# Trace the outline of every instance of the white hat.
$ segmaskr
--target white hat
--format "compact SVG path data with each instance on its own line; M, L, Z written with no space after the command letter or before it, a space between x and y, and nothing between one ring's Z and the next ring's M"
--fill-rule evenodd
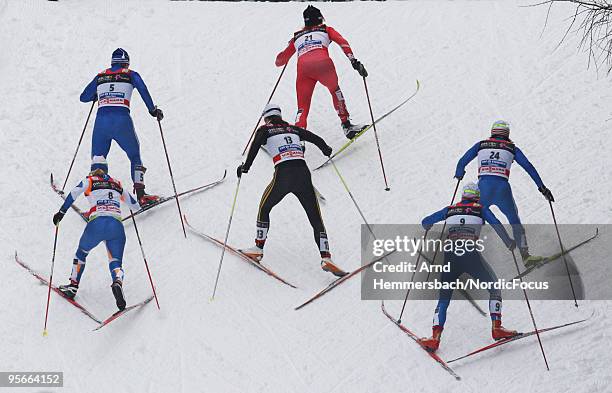
M271 103L267 104L262 113L262 117L265 118L273 116L281 116L281 109L279 105Z

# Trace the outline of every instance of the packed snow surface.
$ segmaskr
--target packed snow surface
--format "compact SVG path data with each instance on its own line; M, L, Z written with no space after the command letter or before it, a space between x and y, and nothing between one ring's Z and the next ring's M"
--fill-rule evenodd
M610 302L583 301L577 310L570 301L532 302L537 321L543 327L594 315L588 323L541 336L552 370L546 372L535 337L453 364L462 381L457 382L381 314L379 302L360 301L360 279L354 279L299 312L292 309L330 282L333 277L321 271L310 228L297 199L289 197L273 210L264 263L300 288L287 287L226 253L215 301L210 300L221 249L189 233L184 240L175 204L170 203L138 217L138 225L158 292L161 311L152 303L93 333L94 323L52 293L48 337L41 336L47 291L14 262L14 251L40 274L49 274L54 230L51 219L62 202L47 185L51 171L62 184L90 106L77 100L86 83L109 64L112 50L123 46L166 117L162 123L179 192L214 180L227 168L229 177L221 186L182 200L182 209L196 228L222 239L236 185L235 168L241 161L240 154L278 76L273 59L300 26L304 3L225 3L140 1L54 2L0 1L0 34L2 42L0 113L1 263L0 371L64 371L65 392L508 392L612 392ZM587 55L577 51L577 38L573 33L558 47L573 8L555 5L542 35L547 7L522 7L526 1L408 1L319 4L327 22L345 36L371 75L367 79L375 115L382 113L413 92L416 78L423 84L416 99L380 124L378 130L392 192L384 192L373 133L369 132L336 163L368 220L373 223L416 223L451 200L455 162L500 117L512 122L512 138L530 158L557 199L555 206L559 222L611 224L612 158L609 147L610 89L606 75L587 68ZM322 208L335 262L350 271L360 266L360 217L331 166L312 174L315 184L328 201ZM273 172L270 158L262 153L242 180L228 243L239 246L251 246L259 199ZM466 302L451 304L439 356L448 360L490 342L489 321ZM131 110L140 140L149 192L169 195L173 191L157 125L135 93ZM115 310L104 248L91 252L77 299L99 317L106 317ZM517 166L511 175L514 195L525 223L551 223L549 207L525 172ZM336 45L330 48L353 121L365 123L370 119L362 81ZM151 291L132 224L126 224L125 289L128 304L143 300ZM335 148L346 142L326 88L315 90L308 126ZM71 210L60 225L54 282L65 283L84 222ZM434 302L409 302L402 322L420 335L429 335ZM289 120L295 113L295 63L292 59L274 97ZM531 330L531 321L524 301L504 302L504 324L520 330ZM68 182L70 188L88 173L93 115ZM129 160L116 144L109 156L111 174L129 184ZM310 146L306 155L311 168L323 161L319 150ZM574 254L574 261L588 263L588 248ZM391 314L399 313L401 302L387 302ZM470 164L467 177L475 177L475 166Z

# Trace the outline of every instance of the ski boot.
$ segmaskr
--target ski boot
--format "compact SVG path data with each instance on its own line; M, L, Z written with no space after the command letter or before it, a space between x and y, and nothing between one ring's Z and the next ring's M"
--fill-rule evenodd
M59 290L63 295L64 296L69 299L73 299L76 295L78 288L78 284L76 281L70 280L70 283L66 285L60 285L58 288Z
M126 303L122 287L122 281L120 280L114 280L111 286L112 292L116 300L116 304L119 310L122 311L126 308Z
M145 187L142 185L138 185L134 184L134 190L136 194L137 198L139 204L142 208L154 205L160 201L160 197L156 195L150 195L145 193Z
M255 245L255 246L245 249L239 249L240 252L249 258L258 263L262 260L263 256L263 249Z
M492 323L492 338L495 340L500 340L513 337L519 334L517 331L513 330L506 329L506 328L502 326L502 324L501 320L493 320Z
M534 256L530 254L528 248L522 248L519 250L525 267L528 268L532 267L539 263L543 261L544 258L541 256Z
M419 339L418 342L426 351L431 352L436 352L439 347L441 338L442 330L443 332L443 327L436 325L432 327L432 336L428 338L426 337Z
M349 121L351 120L347 120L342 123L342 128L347 139L352 139L361 131L367 127L367 125L354 125Z
M338 267L334 264L333 263L330 256L327 257L323 257L321 261L321 266L322 270L326 271L331 273L337 277L343 277L349 274Z

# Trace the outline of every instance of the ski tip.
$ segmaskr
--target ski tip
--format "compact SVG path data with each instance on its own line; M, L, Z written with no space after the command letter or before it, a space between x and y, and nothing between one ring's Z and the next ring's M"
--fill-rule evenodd
M42 335L44 337L48 337L48 333L47 329L44 329Z

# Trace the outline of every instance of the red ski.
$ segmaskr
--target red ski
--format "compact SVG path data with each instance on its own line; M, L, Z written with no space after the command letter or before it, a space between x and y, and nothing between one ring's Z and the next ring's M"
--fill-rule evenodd
M249 257L241 252L237 249L229 245L225 245L226 250L238 256L243 260L260 270L271 276L281 282L293 288L298 288L279 276L274 272L257 261ZM218 246L223 247L224 243L217 239L204 233L199 231L190 225L187 219L186 215L184 215L184 220L186 225L192 232L206 240L207 240Z
M461 377L455 373L445 361L438 356L435 352L431 352L421 345L419 341L419 337L414 333L403 325L397 322L397 320L390 315L386 310L384 306L384 301L382 301L381 306L382 312L399 328L404 332L412 339L433 359L445 370L450 374L457 380L461 380Z
M355 270L348 274L333 281L326 287L305 302L294 308L294 310L299 310L329 292L349 279L353 277L359 273L370 267L375 263L381 260L395 252L396 251L392 251L386 254Z
M64 299L77 308L84 314L90 318L94 321L98 323L102 323L102 321L95 316L89 311L84 307L73 299L66 297L55 285L51 285L51 289L58 294ZM17 252L15 252L15 261L22 267L36 278L42 283L47 286L49 285L49 281L47 279L40 275L32 269L19 258Z
M123 310L118 311L113 314L109 317L100 323L100 325L94 329L92 330L94 331L98 330L107 325L119 317L136 308L142 307L143 306L150 302L154 297L152 294L150 297L146 299L141 302L127 307Z
M446 363L454 362L485 351L508 343L524 338L537 334L535 330L530 332L520 333L515 336L505 339L500 340L488 345L478 349L460 357L450 360ZM537 332L541 333L558 329L581 323L587 321L590 317L585 319L579 320L572 322L538 330Z

